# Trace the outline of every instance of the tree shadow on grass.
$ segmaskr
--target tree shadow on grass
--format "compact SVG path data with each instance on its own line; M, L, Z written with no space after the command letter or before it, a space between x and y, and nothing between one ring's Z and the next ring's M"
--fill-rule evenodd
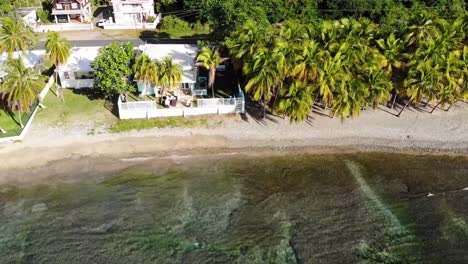
M78 89L72 89L73 94L83 95L85 96L92 101L97 100L102 100L103 98L101 94L95 89L89 88L82 88ZM113 102L117 102L118 97L114 96L113 98L106 100L105 99L104 106L105 108L114 115L114 116L119 117L118 104Z
M101 94L95 89L89 88L81 88L79 89L72 89L72 91L74 94L83 95L87 97L88 99L92 100L96 100L103 99Z

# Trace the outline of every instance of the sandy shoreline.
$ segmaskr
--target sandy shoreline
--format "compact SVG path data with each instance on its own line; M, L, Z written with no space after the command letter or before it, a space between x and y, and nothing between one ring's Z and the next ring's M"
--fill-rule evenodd
M215 127L154 129L115 134L107 132L95 135L88 135L88 127L61 128L45 127L35 123L30 133L23 142L0 145L0 171L6 172L10 169L20 168L24 169L47 165L52 162L62 160L77 160L81 158L104 158L161 157L176 155L207 155L233 152L246 153L262 153L266 156L270 153L334 153L346 151L374 151L420 153L432 154L436 153L468 155L468 103L460 103L449 112L437 111L431 115L423 112L407 111L399 119L381 110L365 111L359 119L342 121L316 115L310 123L291 124L286 120L272 116L264 120L257 120L250 116L243 117L223 116L214 117L224 121L220 125ZM4 172L0 178L6 178Z

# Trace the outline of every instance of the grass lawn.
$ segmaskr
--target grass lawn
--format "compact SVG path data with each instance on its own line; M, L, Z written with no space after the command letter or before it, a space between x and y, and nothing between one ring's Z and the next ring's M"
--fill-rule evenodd
M0 133L0 137L5 137L18 136L21 132L22 130L19 124L18 119L18 113L11 114L4 111L5 110L0 110L0 127L5 130L6 130L7 133L3 134L4 133ZM24 114L23 112L22 117L23 123L25 126L29 118L30 114ZM31 111L34 111L34 108L31 108Z
M115 123L118 119L111 111L113 111L111 104L104 100L100 99L90 99L85 93L86 90L82 89L78 90L64 89L64 94L65 102L63 102L51 91L56 91L53 86L50 91L43 102L43 103L47 108L39 111L34 121L46 126L74 126L78 125L87 126L98 126Z
M133 130L141 130L155 128L177 127L179 128L202 127L209 127L208 119L205 117L170 117L168 118L148 119L150 120L142 119L120 120L115 124L111 128L111 132L115 133L126 132ZM215 125L219 125L221 123L215 123Z

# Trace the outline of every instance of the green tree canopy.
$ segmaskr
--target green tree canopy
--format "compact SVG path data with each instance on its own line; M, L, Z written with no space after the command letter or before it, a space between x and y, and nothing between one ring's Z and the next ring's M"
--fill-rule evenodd
M117 94L134 91L135 87L130 82L130 76L132 73L132 65L134 57L133 45L129 42L113 42L107 46L99 49L98 55L92 64L94 71L94 89L98 90L104 97L109 98Z
M22 63L21 59L9 59L6 65L6 75L3 84L2 83L1 88L9 103L13 105L13 109L18 110L19 120L21 126L23 127L21 116L21 113L29 111L33 102L38 96L41 90L45 86L44 77L32 68L28 68Z

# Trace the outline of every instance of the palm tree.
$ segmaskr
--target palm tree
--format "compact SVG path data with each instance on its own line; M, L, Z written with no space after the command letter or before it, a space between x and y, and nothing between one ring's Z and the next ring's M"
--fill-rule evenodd
M242 67L244 61L246 61L254 55L258 49L264 47L269 40L271 31L268 27L260 26L254 20L248 19L240 29L236 32L234 32L231 38L226 38L226 45L229 49L232 56L234 65L238 67Z
M60 93L61 100L64 101L63 92L61 88L59 88L57 80L58 78L58 73L57 71L59 66L67 62L71 54L72 45L64 38L60 36L58 32L49 32L47 35L47 39L45 43L45 48L47 56L55 67L56 71L55 72L55 80L57 91L57 97Z
M44 81L43 76L38 73L31 68L27 68L20 59L10 59L7 63L6 74L7 74L1 87L9 103L15 106L18 111L18 116L21 127L24 127L21 117L22 112L28 112L33 102L38 96L44 85Z
M402 66L401 55L403 47L403 41L398 38L395 37L394 33L391 33L389 37L386 39L380 39L376 41L376 42L381 49L384 55L388 62L387 69L390 73L392 73L394 68L399 68Z
M202 66L208 70L209 72L208 86L210 89L211 87L213 99L215 96L214 89L214 85L216 73L216 68L225 61L229 59L227 58L221 58L218 49L211 49L207 47L204 47L199 55L198 54L197 61L197 66Z
M293 77L303 81L307 83L316 80L318 75L318 71L320 60L319 52L320 52L318 45L313 39L304 43L302 52L296 55L296 60L293 68L291 74Z
M366 99L369 101L373 108L376 108L379 103L383 104L387 102L390 98L390 91L392 90L393 86L392 82L390 81L388 72L381 70L378 71L370 71L364 76L365 80L364 79L365 83L368 87L369 93L369 97Z
M342 121L343 120L348 117L352 118L360 114L361 110L367 106L366 98L369 96L369 91L364 83L359 80L354 79L348 83L342 82L338 90L337 95L334 100L332 105L331 110L335 115L340 115Z
M166 90L166 88L168 88L172 89L176 87L176 85L182 81L182 76L183 70L182 66L173 62L172 58L168 57L164 57L161 62L159 66L160 67L159 76L159 81L162 85L162 89L161 94L164 95Z
M266 102L270 101L272 94L272 89L281 83L281 77L282 69L278 68L276 63L279 55L266 48L262 48L250 61L244 63L243 72L249 79L245 87L246 91L253 94L254 100L262 100L263 104L263 117L265 117Z
M10 17L6 17L1 20L0 35L0 53L6 52L9 58L11 58L14 52L23 51L30 49L34 44L35 40L35 36L33 32L21 21L17 21Z
M287 89L283 91L280 101L278 105L278 112L284 114L288 116L291 122L298 122L302 121L307 118L311 111L311 108L314 102L314 100L311 87L307 85L301 81L294 81Z
M151 60L147 54L142 54L136 58L135 63L133 67L134 74L136 79L144 83L145 87L144 93L145 99L147 93L151 86L155 85L159 82L160 66L161 66L159 61L155 59L156 60Z

